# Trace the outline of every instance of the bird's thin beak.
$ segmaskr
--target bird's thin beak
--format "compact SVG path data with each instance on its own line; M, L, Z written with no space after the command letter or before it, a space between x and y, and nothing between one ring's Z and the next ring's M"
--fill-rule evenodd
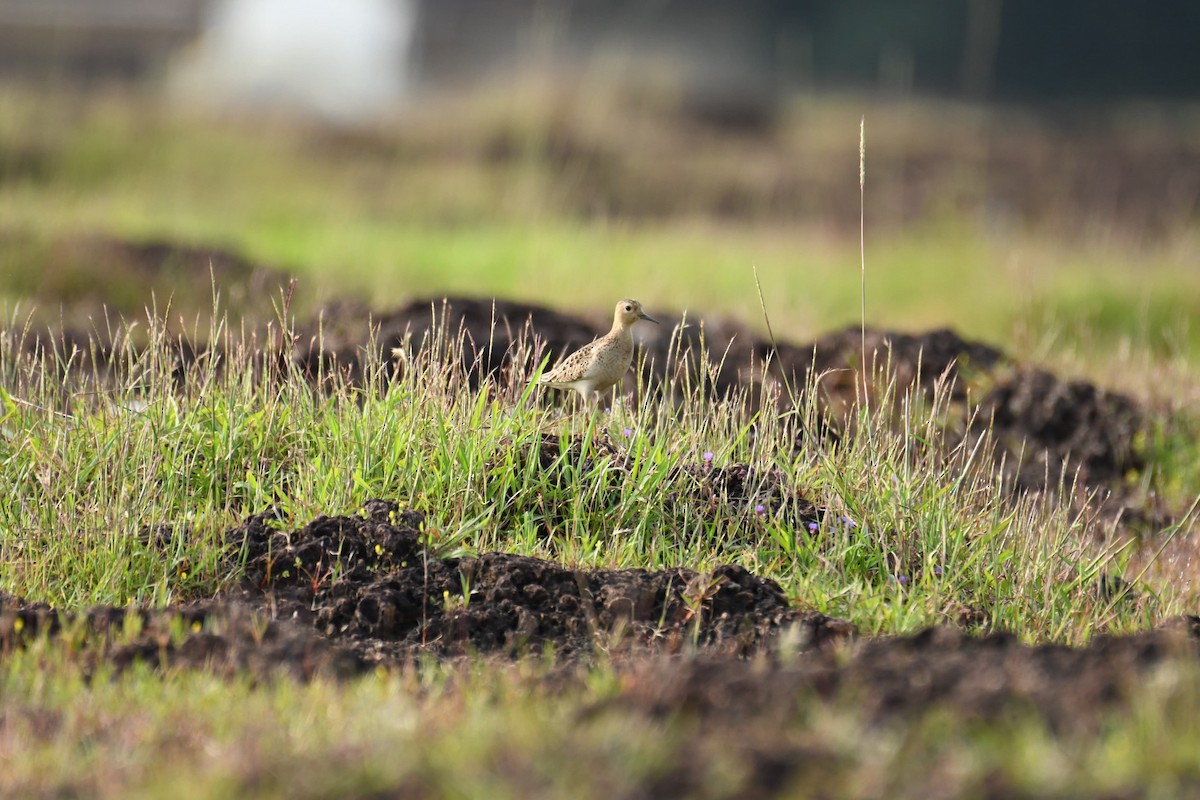
M651 322L655 324L659 324L658 321L652 318L643 312L639 313L639 319Z

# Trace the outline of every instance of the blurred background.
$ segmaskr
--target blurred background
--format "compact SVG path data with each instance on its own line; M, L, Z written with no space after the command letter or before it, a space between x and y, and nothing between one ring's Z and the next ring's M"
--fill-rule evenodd
M1077 357L1093 372L1119 352L1193 363L1200 352L1200 239L1200 4L1184 0L1137 4L1107 0L925 0L741 0L0 0L0 292L11 320L36 318L99 328L97 320L142 315L147 305L183 324L220 307L253 320L272 318L288 278L298 277L294 307L306 313L338 302L362 316L416 298L447 294L512 298L606 317L614 297L635 296L653 307L763 320L754 273L777 332L797 340L860 320L859 206L865 203L867 323L904 328L950 326L1036 360ZM859 121L866 120L866 185L859 198Z

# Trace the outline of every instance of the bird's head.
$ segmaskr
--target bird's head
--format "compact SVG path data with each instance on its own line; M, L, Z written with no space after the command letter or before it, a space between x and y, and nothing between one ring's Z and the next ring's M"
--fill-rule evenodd
M657 324L657 321L647 315L644 311L639 301L631 299L623 299L616 304L614 316L614 320L615 324L622 328L630 326L639 320L645 320Z

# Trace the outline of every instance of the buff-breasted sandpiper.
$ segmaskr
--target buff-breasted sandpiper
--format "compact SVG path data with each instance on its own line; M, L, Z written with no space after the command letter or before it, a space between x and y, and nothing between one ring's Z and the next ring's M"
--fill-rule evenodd
M623 299L616 304L612 328L607 334L594 340L569 356L553 370L541 376L539 383L553 388L575 390L586 404L597 394L606 392L621 381L631 365L633 353L632 325L640 320L658 322L645 314L640 303L632 299Z

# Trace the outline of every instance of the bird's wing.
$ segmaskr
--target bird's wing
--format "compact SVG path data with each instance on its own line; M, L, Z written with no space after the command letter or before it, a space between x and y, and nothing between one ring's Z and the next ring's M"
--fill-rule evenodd
M570 355L552 371L543 375L540 382L545 383L580 380L589 377L595 368L597 345L600 340L595 340Z

